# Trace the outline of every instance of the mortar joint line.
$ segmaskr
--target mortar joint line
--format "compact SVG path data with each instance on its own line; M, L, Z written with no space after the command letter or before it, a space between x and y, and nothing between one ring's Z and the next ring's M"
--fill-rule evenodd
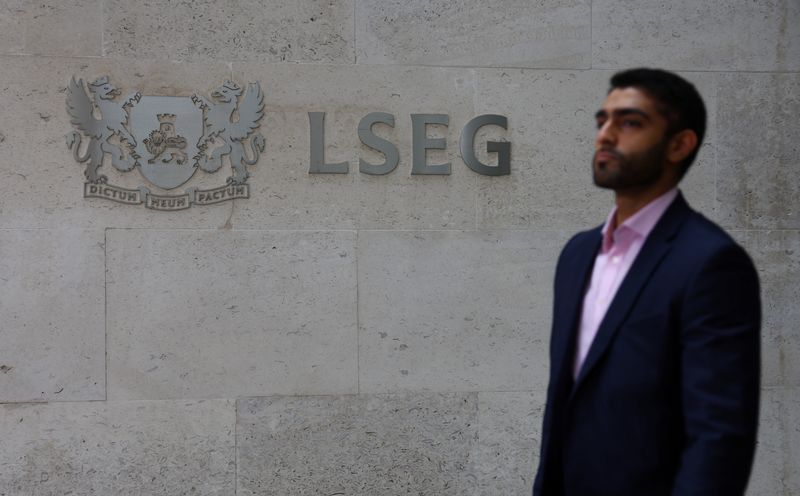
M104 237L103 244L103 262L103 290L104 296L103 300L104 310L104 369L105 374L104 383L104 395L105 401L108 401L108 391L109 387L108 382L108 371L109 367L108 352L108 290L107 286L108 258L108 239L107 235L108 231L108 227L106 227L103 232Z
M104 26L106 6L106 0L101 0L100 3L100 56L104 58L106 54L105 49L104 37L105 39Z
M360 299L359 292L360 288L358 267L359 263L359 254L358 249L360 237L360 230L355 231L356 236L354 249L355 277L356 290L355 293L356 335L356 370L357 374L356 379L356 394L361 395L360 384L360 336L361 332L360 325L360 307L359 303Z
M589 24L590 32L590 47L589 58L589 70L594 70L593 62L594 64L594 59L593 55L594 51L593 25L593 0L590 0L589 4L590 10Z
M356 25L357 27L357 17L356 19L357 11L357 6L358 0L353 0L353 52L353 61L354 65L358 65L357 56L358 56L357 49L357 39L356 34L357 30Z
M238 399L234 399L234 466L234 496L238 495L238 460L239 456L238 445Z

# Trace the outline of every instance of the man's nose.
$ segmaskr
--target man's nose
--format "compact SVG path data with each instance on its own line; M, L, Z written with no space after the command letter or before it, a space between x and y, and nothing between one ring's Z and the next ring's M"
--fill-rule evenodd
M603 145L612 145L616 144L616 134L613 128L611 118L609 120L603 123L598 129L596 135L596 145L599 147Z

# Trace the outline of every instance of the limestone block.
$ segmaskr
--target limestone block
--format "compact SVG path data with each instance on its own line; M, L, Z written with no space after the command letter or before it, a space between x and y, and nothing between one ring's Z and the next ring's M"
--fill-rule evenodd
M800 320L800 310L797 304L800 299L800 231L780 231L748 231L740 233L738 237L753 259L758 269L761 286L762 310L762 384L769 386L800 386L800 330L797 325Z
M51 1L45 2L28 1L26 7L27 15L23 22L25 26L25 41L24 52L28 54L36 54L70 56L102 56L103 1L99 0L79 0Z
M718 208L722 222L727 226L760 229L795 229L800 228L800 164L797 138L800 134L800 101L797 97L800 92L800 74L751 74L731 73L719 75L718 105L719 137L718 166Z
M545 399L544 389L534 392L482 392L478 394L479 403L478 424L478 440L470 457L470 469L475 479L475 485L463 494L470 496L529 496L538 464L540 445L540 436Z
M246 60L257 62L303 62L354 63L353 0L336 1L314 0L299 2L247 0L208 0L178 3L116 0L108 0L104 9L104 52L106 56L206 61L210 59L223 61Z
M475 184L477 174L466 167L459 155L459 136L464 125L473 117L473 80L471 70L416 67L288 65L251 66L235 64L234 72L236 79L261 81L265 92L266 112L263 129L268 147L259 164L252 168L252 192L249 201L239 203L231 221L235 227L263 229L387 229L430 229L475 228ZM412 113L449 114L450 126L428 125L428 136L446 139L446 150L430 150L427 155L429 164L451 163L451 175L412 175ZM397 146L399 165L386 175L370 175L359 172L359 159L378 165L385 160L383 155L360 143L357 130L360 120L371 112L385 112L394 115L395 127L377 123L372 131ZM325 163L349 162L348 174L309 174L310 156L310 135L309 112L325 112Z
M785 397L786 405L784 416L786 419L786 438L788 446L786 452L786 461L784 465L786 468L786 484L787 494L791 495L800 493L800 470L798 462L800 459L800 388L796 386L791 386L786 389Z
M190 495L227 496L234 493L235 465L235 402L228 400L196 401L97 402L0 405L0 436L3 440L3 448L0 452L0 495L34 495L50 496L70 494L93 495L148 495L159 496Z
M608 74L595 72L560 72L525 70L479 70L477 74L478 81L476 113L493 112L508 115L513 157L511 175L502 177L479 179L479 226L483 228L563 228L573 231L595 225L603 221L611 203L610 195L592 185L590 163L594 147L594 113L601 104L607 90Z
M480 228L533 228L582 230L602 223L613 205L612 194L596 187L592 184L591 167L596 127L593 114L601 107L609 86L608 80L613 73L608 71L567 72L556 71L477 69L476 114L493 112L508 116L510 131L506 134L512 145L512 171L507 177L478 177L478 220ZM687 74L704 96L709 110L709 133L697 161L682 182L680 187L693 207L714 218L715 164L716 137L714 132L716 92L714 75Z
M455 0L417 1L410 2L369 0L356 2L356 23L357 59L359 63L376 64L409 64L457 66L560 68L590 68L591 14L590 2L586 0L548 0L539 2Z
M762 393L758 441L753 468L746 496L791 496L800 492L800 473L796 462L800 449L800 417L798 413L800 405L797 387L783 388L784 387L765 388Z
M384 392L400 390L464 391L487 390L526 390L546 384L548 372L548 348L551 316L552 280L557 254L566 239L564 233L556 231L517 231L463 232L456 231L410 232L367 231L359 233L359 357L360 391L365 392Z
M26 12L25 6L26 4L25 0L6 0L0 7L0 53L5 54L13 54L22 53L24 45L25 25L21 20Z
M357 385L357 334L356 325L355 232L277 232L214 230L109 230L108 235L108 367L109 399L212 398L275 394L334 394L355 392Z
M592 2L592 68L617 68L641 66L656 66L679 70L758 71L797 71L800 67L800 5L792 0L757 2L738 0L728 2L703 2L699 4L690 0L667 2L652 1L632 3L615 0L597 0Z
M0 183L0 228L53 228L156 227L173 228L196 227L223 227L231 214L234 206L229 202L205 206L196 206L181 212L163 212L148 210L142 205L125 205L103 199L83 199L84 165L76 162L66 144L65 136L75 129L71 123L66 108L67 87L72 76L90 82L104 75L123 92L118 100L137 90L146 95L155 95L188 97L197 92L209 97L211 92L232 76L227 65L140 62L90 58L0 57L3 69L0 73L0 107L4 108L0 116L0 169L3 179ZM221 170L213 175L199 170L186 185L170 192L151 185L137 169L124 174L107 163L99 171L108 177L108 183L131 189L146 185L154 193L180 194L187 187L211 188L225 184L230 170Z
M242 399L237 404L237 494L241 496L277 496L345 494L355 496L425 494L441 496L463 496L474 484L468 472L470 450L476 441L478 429L478 402L476 393L449 393L303 397L277 397Z
M100 231L60 230L1 230L0 235L0 313L3 320L0 333L0 402L97 400L105 398L104 293L104 233Z
M747 492L748 496L784 495L781 482L784 477L784 470L785 448L783 444L784 426L782 396L783 389L768 388L762 390L761 396L759 430L755 457Z

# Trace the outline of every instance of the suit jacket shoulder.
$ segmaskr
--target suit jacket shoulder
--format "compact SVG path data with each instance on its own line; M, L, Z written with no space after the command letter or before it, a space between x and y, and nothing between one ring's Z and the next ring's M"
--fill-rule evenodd
M720 264L739 266L755 275L756 271L753 263L746 251L722 228L701 214L687 207L688 212L684 220L676 231L671 243L670 265L686 272L697 272L718 269ZM682 197L678 199L684 203Z

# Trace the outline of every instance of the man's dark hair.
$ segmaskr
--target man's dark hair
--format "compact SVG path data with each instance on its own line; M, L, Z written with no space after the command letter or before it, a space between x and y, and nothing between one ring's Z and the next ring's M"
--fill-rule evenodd
M611 87L609 91L626 88L633 87L641 90L656 101L657 107L668 122L667 137L673 136L677 133L686 129L694 130L698 139L697 147L681 164L679 179L683 177L695 159L702 144L706 128L706 109L701 96L692 84L676 74L659 69L641 68L635 68L616 73L610 80Z

